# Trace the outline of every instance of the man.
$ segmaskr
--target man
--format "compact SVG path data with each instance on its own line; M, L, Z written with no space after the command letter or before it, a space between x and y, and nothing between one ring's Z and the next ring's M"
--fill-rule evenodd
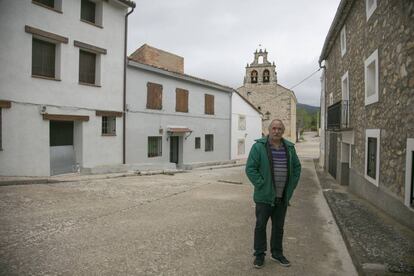
M254 235L254 265L257 269L263 267L267 248L266 224L271 217L272 225L270 246L271 252L271 259L279 263L283 266L290 266L290 262L284 257L282 243L283 237L285 216L289 202L300 178L301 165L295 150L294 144L283 138L285 127L282 121L278 119L274 119L269 126L269 136L256 140L256 142L252 147L246 165L246 174L254 186L254 200L256 204L256 223Z

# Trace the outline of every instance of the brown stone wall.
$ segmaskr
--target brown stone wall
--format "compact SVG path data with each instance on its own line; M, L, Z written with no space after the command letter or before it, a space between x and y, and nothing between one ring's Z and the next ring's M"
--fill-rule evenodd
M266 135L268 132L268 126L271 120L276 118L281 119L284 123L286 128L285 131L285 137L293 142L296 141L296 100L291 91L275 83L271 83L265 84L261 83L257 84L247 84L237 89L237 91L259 109L259 107L265 118L267 112L270 112L269 119L262 120L262 132ZM292 106L294 106L294 110L292 110ZM294 118L292 115L294 112Z
M184 58L168 52L152 47L146 44L145 44L128 57L135 61L157 67L171 71L179 73L184 73Z
M326 80L326 106L329 106L329 93L334 92L334 103L341 100L341 78L347 70L349 75L350 111L350 123L354 133L355 143L352 147L352 169L363 177L365 166L365 129L381 129L380 152L380 165L379 188L403 200L404 196L405 159L407 138L414 138L414 1L404 0L379 0L377 8L367 22L364 0L357 0L353 5L350 13L345 21L347 46L346 54L341 58L339 33L327 59ZM378 48L379 74L379 101L365 107L364 61Z

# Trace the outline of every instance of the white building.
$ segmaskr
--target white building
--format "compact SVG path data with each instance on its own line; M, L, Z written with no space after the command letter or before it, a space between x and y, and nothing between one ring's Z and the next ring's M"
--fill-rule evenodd
M136 6L132 1L124 0L95 1L81 0L28 0L26 1L0 1L0 60L2 67L0 74L0 175L21 175L44 176L75 170L79 168L87 170L98 166L122 163L122 138L124 49L125 41L124 32L127 10Z
M231 153L232 159L246 159L249 153L252 146L255 142L255 139L258 139L262 137L262 115L260 111L252 104L246 99L237 92L235 91L232 96L232 138Z
M126 163L133 165L138 163L140 167L159 168L185 168L229 161L231 157L230 147L231 121L231 97L233 89L219 84L184 74L183 63L183 58L147 45L144 45L130 56L127 71L127 104Z

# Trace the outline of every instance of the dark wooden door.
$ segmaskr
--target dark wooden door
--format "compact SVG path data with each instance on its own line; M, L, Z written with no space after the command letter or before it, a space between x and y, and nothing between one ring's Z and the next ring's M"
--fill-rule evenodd
M329 165L328 170L331 175L335 178L336 178L337 162L337 135L336 133L332 133L330 134L329 153Z
M178 163L178 159L179 141L179 137L177 136L171 136L170 139L170 162L173 163Z

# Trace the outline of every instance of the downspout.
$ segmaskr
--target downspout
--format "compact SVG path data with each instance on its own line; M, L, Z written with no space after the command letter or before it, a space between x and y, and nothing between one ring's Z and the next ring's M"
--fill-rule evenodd
M125 21L124 48L124 59L123 90L123 146L122 144L123 150L123 164L126 164L126 78L127 58L127 45L128 25L128 16L134 11L135 7L136 6L133 6L131 11L128 12L125 16Z
M319 68L323 69L324 87L323 91L324 93L323 97L324 103L323 118L324 116L324 125L320 124L320 128L323 129L323 137L324 149L323 166L324 170L326 167L326 157L325 159L326 153L326 138L325 127L327 118L326 113L326 97L327 89L326 91L327 86L326 67L324 64L322 67L322 60L319 60ZM322 114L320 115L322 119ZM322 109L321 112L322 113Z
M232 141L233 137L232 132L232 98L234 91L231 91L230 96L230 128L229 126L230 132L230 145L229 150L230 148L229 156L229 160L232 160Z

